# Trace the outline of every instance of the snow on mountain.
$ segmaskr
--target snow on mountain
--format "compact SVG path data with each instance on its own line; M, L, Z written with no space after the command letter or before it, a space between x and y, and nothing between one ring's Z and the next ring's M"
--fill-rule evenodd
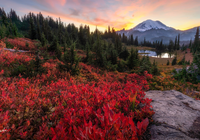
M159 21L147 20L139 24L135 27L132 29L130 30L135 31L137 31L144 32L148 30L155 29L162 29L167 30L174 29L165 25L161 22Z

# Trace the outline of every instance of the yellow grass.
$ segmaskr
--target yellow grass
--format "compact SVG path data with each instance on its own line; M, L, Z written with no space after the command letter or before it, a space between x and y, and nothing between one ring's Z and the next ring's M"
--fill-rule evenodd
M130 46L126 46L128 50L131 50L132 47L135 51L136 49L139 50L155 50L155 48L148 47L144 46L136 46L132 45Z

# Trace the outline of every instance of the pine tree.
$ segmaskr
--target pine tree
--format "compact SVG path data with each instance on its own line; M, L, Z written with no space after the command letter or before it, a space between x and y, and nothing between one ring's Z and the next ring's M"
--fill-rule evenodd
M144 41L143 46L146 46L146 39L144 37Z
M115 50L117 50L118 55L122 50L122 44L119 37L117 36L115 39Z
M7 30L5 26L6 25L0 25L0 39L4 38L5 36L6 38L6 30Z
M8 24L8 20L5 12L3 9L2 18L2 23L7 27L9 23Z
M63 59L64 65L60 63L58 63L59 69L61 70L68 71L73 75L78 75L79 73L79 63L80 59L77 55L76 50L75 52L76 42L71 41L70 44L71 44L70 46L70 50L68 51L66 50L64 54L64 58Z
M136 50L135 52L132 47L130 55L128 59L127 66L128 64L129 69L132 69L138 66L139 64L139 60L138 51Z
M76 42L72 42L71 44L72 44L70 47L70 56L69 54L70 58L70 64L71 62L70 66L70 70L72 75L77 75L79 71L79 68L78 67L80 59L77 55L76 51L75 50Z
M177 50L178 49L178 45L177 40L178 42L177 37L177 35L175 39L174 50Z
M138 41L138 37L136 36L134 45L138 46L139 45Z
M175 57L172 61L172 66L177 64L177 57Z
M86 44L86 62L88 62L90 57L90 47L88 41Z
M124 50L119 54L119 58L121 58L126 61L130 54L126 47L124 47Z
M193 47L192 46L192 40L190 40L189 48Z
M118 54L116 50L114 49L112 49L111 52L110 56L111 62L111 63L115 65L116 63L117 65L117 60Z
M172 52L174 45L174 43L171 39L168 46L168 51L171 52Z
M96 64L97 64L102 67L105 67L106 65L106 59L104 54L103 53L103 49L101 41L99 36L97 33L97 38L94 44L94 48L95 50L94 51L96 55Z
M47 45L47 41L43 32L41 35L41 44L43 47Z
M54 36L54 38L50 46L49 45L48 51L55 52L58 46L58 41L57 37Z
M193 49L194 47L194 52L198 51L199 52L200 52L200 48L199 37L199 27L197 27L197 30L195 36L194 44L193 47L194 45Z
M124 33L123 32L122 38L122 42L125 43L126 43L126 38Z
M29 35L30 39L36 39L36 35L37 33L35 29L34 21L33 20L31 12L29 15L30 15L30 19L29 24L30 24Z
M178 34L178 39L177 46L177 50L181 49L180 48L180 34Z
M151 69L151 74L156 75L160 74L159 73L158 67L156 61L155 63L155 58Z
M152 65L150 61L149 56L143 56L141 61L140 62L140 66L138 70L139 73L143 74L145 70L146 71L149 71L147 72L152 73Z
M168 59L167 61L167 65L171 64L170 63Z
M134 42L133 35L131 35L130 42L131 45L134 45Z
M18 37L18 30L15 24L13 22L12 27L13 35L16 37Z
M39 19L37 17L37 39L41 41L42 40L42 36L39 22Z

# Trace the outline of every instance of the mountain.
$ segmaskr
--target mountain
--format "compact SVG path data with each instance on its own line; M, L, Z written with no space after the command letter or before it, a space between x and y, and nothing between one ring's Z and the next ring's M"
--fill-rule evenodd
M179 33L180 35L180 44L185 44L189 43L190 40L194 40L194 37L196 33L197 27L187 30L183 31L174 29L174 28L166 26L166 25L159 21L147 20L139 24L133 28L129 30L125 30L117 31L118 34L125 35L128 37L131 35L135 36L134 37L138 36L138 41L141 42L145 39L144 38L148 41L154 42L163 40L164 45L165 44L168 44L170 39L174 41L176 36L178 36Z
M142 32L153 29L162 29L167 30L174 29L165 25L161 22L159 21L147 20L139 24L131 30L134 31L138 31Z

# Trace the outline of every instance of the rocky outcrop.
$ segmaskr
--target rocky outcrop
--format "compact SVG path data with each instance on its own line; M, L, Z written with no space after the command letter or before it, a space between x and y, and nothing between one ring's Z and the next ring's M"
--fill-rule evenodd
M152 124L150 132L151 132L151 139L154 140L199 140L200 138L200 101L192 98L185 95L180 92L173 90L169 90L171 91L150 91L146 92L146 97L152 99L152 103L151 104L155 113L153 116L154 123Z

